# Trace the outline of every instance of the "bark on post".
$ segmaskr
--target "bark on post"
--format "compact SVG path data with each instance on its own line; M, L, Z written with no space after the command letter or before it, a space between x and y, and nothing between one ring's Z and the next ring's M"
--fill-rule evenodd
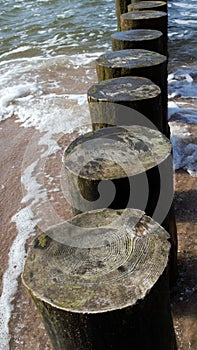
M165 228L169 228L172 221L176 227L174 216L168 214L173 198L173 172L170 141L164 135L158 131L142 126L133 125L124 127L111 127L105 128L82 135L72 142L66 150L64 156L64 162L65 172L70 194L70 200L74 213L85 212L92 210L103 208L119 209L130 208L137 208L146 212L146 214L162 224ZM171 251L170 270L171 286L175 280L177 265L176 259L177 243L176 231L170 232L172 247Z
M133 1L135 2L129 4L127 8L128 10L128 12L137 11L145 10L158 11L167 12L167 3L163 1L143 1L137 2Z
M167 232L157 223L140 211L129 209L125 211L104 210L85 213L77 216L72 220L63 224L53 227L40 236L36 238L26 260L22 277L24 283L42 316L47 331L50 337L54 350L97 350L122 349L127 350L133 349L162 350L177 350L169 299L167 267L170 246Z
M112 47L113 51L123 50L128 49L143 49L152 51L157 52L164 55L166 54L165 49L163 43L163 35L161 31L153 30L146 29L146 30L142 29L138 29L134 30L135 29L131 30L125 31L115 33L111 35L112 43Z
M144 77L149 79L153 82L160 87L162 94L162 102L163 124L163 130L167 130L163 133L169 138L169 130L167 116L167 60L166 56L161 55L155 52L150 51L141 49L132 49L130 50L124 50L116 51L109 53L101 55L96 61L96 68L98 80L99 82L104 80L126 76L135 76Z
M163 129L162 106L161 97L161 92L160 88L148 79L139 77L122 77L118 78L107 80L101 82L93 85L88 89L87 93L93 130L96 130L107 126L124 125L143 124L142 120L139 113L139 120L137 120L137 111L148 118L161 132L166 132ZM133 111L128 111L126 116L124 108L117 108L115 104L122 105L133 109ZM146 124L146 118L144 118L144 124Z
M128 11L128 6L131 2L131 0L116 0L115 5L116 3L116 8L117 24L117 28L119 32L120 30L120 16Z

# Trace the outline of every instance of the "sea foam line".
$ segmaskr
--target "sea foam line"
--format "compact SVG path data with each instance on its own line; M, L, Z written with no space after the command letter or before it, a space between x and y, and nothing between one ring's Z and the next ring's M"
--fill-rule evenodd
M25 257L26 254L25 249L25 245L26 241L34 231L35 222L33 220L33 216L30 207L26 207L21 210L12 217L12 222L15 222L17 227L18 233L10 249L9 256L8 267L3 276L3 289L2 294L0 298L0 350L9 350L10 333L9 332L9 323L13 309L14 308L12 304L18 287L18 279L22 271Z
M24 122L31 117L22 113L23 117L19 115L19 120L23 123L24 127L33 126L45 135L40 135L38 145L38 152L40 149L40 154L36 156L32 151L30 142L30 146L29 152L33 154L33 158L22 172L21 179L24 189L24 195L21 203L28 203L28 206L22 209L12 217L11 222L15 222L18 233L14 241L13 242L8 255L8 267L3 276L3 287L2 294L0 298L0 350L9 350L9 344L11 336L9 330L9 323L14 307L13 303L18 287L18 279L22 272L26 255L25 246L27 239L35 234L35 225L39 223L40 219L35 217L33 207L42 208L48 199L45 188L39 182L37 176L39 170L39 162L60 150L57 140L57 136L53 136L63 131L65 133L71 133L75 130L85 132L87 123L87 102L83 95L72 95L67 97L71 104L71 106L67 111L70 115L69 122L65 124L65 116L60 114L58 118L52 118L52 114L49 114L42 124L39 120L35 122L33 115L32 125ZM72 101L76 98L79 108L79 113L82 117L80 130L79 127L79 121L77 117L76 108L73 108ZM34 114L34 109L31 113ZM40 148L39 146L46 146ZM28 150L26 150L28 155Z

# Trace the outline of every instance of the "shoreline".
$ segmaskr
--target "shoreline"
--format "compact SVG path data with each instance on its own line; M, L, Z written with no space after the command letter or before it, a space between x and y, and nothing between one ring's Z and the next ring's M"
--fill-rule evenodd
M179 346L179 350L184 349L188 349L191 342L191 349L197 348L197 328L196 321L197 313L194 311L197 310L195 298L197 291L196 287L197 283L196 263L197 255L197 236L195 237L197 231L196 216L197 201L196 196L197 187L196 178L191 176L182 170L175 171L175 207L178 233L179 249L178 257L179 259L179 277L176 290L172 300L172 309L175 329ZM21 187L21 168L24 152L32 133L37 133L38 138L43 135L33 128L25 128L12 117L1 123L1 144L4 150L3 157L1 160L1 178L3 187L0 195L2 211L2 231L1 242L2 246L1 253L1 279L8 267L9 253L12 246L18 235L17 228L13 220L14 215L18 214L27 207L27 204L21 202L23 195ZM10 344L10 349L19 350L27 348L31 350L37 349L42 350L52 350L50 343L44 329L40 318L27 292L22 285L20 277L20 270L15 274L17 286L16 294L10 293L13 298L11 317L9 321L9 326L11 339ZM50 167L57 169L55 163L60 161L61 153L65 146L66 142L70 142L76 135L69 134L59 141L60 149L55 153L55 157L46 166L46 171L51 171ZM57 205L58 197L58 192L55 191L52 193L55 210L62 212L61 214L64 219L68 218L71 213L68 209L66 213L63 202ZM37 230L33 230L33 224L28 234L25 221L23 229L27 233L25 247L27 250ZM50 182L48 189L50 193L50 186L54 186L54 182ZM11 266L11 271L17 270L16 266ZM3 350L7 350L5 346Z

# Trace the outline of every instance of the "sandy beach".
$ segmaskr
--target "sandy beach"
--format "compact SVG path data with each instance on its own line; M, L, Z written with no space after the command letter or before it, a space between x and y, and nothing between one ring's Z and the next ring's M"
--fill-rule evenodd
M178 249L178 263L179 275L176 287L172 297L172 306L174 325L177 337L178 349L197 349L197 326L196 322L197 314L197 246L197 228L196 219L197 197L197 183L196 178L189 175L186 171L178 170L175 174L175 205L179 244ZM21 184L21 169L25 151L32 134L33 133L40 137L39 132L32 128L25 128L17 122L15 116L2 122L0 132L1 136L0 141L2 151L0 160L1 178L1 191L0 195L1 211L1 255L0 259L1 275L1 292L2 290L2 276L8 268L11 274L14 270L14 266L9 267L10 261L9 253L18 234L18 230L12 217L23 210L25 215L26 205L21 203L23 196ZM10 350L19 350L24 349L33 350L37 349L41 350L52 349L50 342L46 334L40 317L30 297L22 284L20 275L17 280L18 284L17 291L13 296L12 307L13 308L9 324L10 334ZM59 141L60 149L52 158L46 166L46 171L52 172L56 169L53 175L55 177L60 170L61 166L61 156L66 144L76 135L69 134ZM57 205L57 197L54 196L52 202L54 202L55 209L64 220L72 215L68 206L66 209L64 200ZM35 228L25 244L27 250L38 230Z
M81 133L87 131L90 125L87 101L87 90L97 79L94 61L104 51L111 49L110 34L116 30L116 23L114 1L97 1L94 6L85 0L80 2L50 1L14 1L1 1L2 31L3 35L0 68L0 145L1 149L0 164L0 235L1 243L0 262L0 350L53 350L40 316L30 296L22 283L21 275L25 258L35 236L47 227L65 220L72 216L71 208L67 202L62 184L62 157L65 147ZM174 173L174 200L178 237L178 279L171 296L172 313L177 340L178 350L197 350L197 179L197 123L196 84L197 78L195 44L195 0L188 1L182 0L168 2L169 12L169 65L168 70L169 120L172 136L174 163L177 170Z

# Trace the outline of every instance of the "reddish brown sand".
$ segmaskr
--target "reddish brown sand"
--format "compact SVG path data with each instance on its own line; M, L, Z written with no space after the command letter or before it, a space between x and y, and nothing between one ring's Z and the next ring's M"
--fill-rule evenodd
M184 171L177 171L175 175L175 205L177 222L179 245L178 261L179 273L177 285L172 298L172 307L175 330L177 335L178 349L197 349L197 250L197 226L196 221L197 199L197 180ZM24 129L13 117L1 123L0 135L1 155L0 159L1 183L0 201L1 243L0 266L1 279L7 267L9 250L17 234L15 223L11 223L11 219L14 214L22 208L21 200L23 196L21 188L21 166L25 149L30 137L35 130L30 128ZM11 338L10 345L10 350L20 350L24 349L33 350L46 350L52 349L50 342L46 334L40 317L30 297L21 282L19 277L18 284L18 290L13 303L14 307L9 325ZM62 217L67 218L70 214L69 209L66 211L62 200L56 208ZM53 160L53 162L59 162L61 152ZM66 142L61 143L63 149ZM45 166L50 168L50 162ZM64 137L69 141L68 135ZM27 249L29 242L33 239L31 238L27 244ZM2 281L0 287L2 291Z

